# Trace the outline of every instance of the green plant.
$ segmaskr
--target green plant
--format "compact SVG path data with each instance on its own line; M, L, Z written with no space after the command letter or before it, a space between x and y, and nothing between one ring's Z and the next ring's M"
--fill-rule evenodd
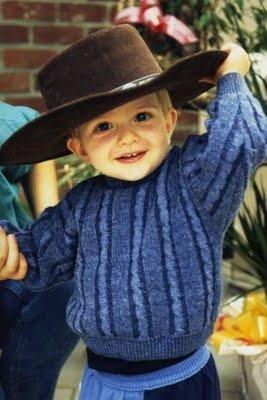
M63 193L69 190L80 182L86 179L98 174L96 170L92 166L80 161L76 156L70 154L70 156L59 158L57 161L58 183L59 188Z
M233 268L238 268L247 279L249 281L251 277L255 278L258 283L257 287L263 287L267 295L267 192L262 180L260 185L255 181L255 173L251 178L251 185L255 199L256 208L253 214L244 200L243 205L243 210L239 212L237 218L239 221L243 233L241 233L234 224L231 233L231 242L230 244L235 252L239 255L241 262L233 262Z
M219 11L222 2L218 0L162 0L161 3L164 13L174 15L190 26L199 39L199 42L196 50L203 50L209 47L219 47L223 40L223 34L229 30L227 23Z
M225 20L227 20L227 32L232 36L234 40L241 44L244 49L250 54L256 52L267 51L267 11L266 2L262 0L253 1L249 0L243 1L245 0L225 0L222 9ZM250 89L260 102L265 112L267 112L267 104L266 93L264 96L264 90L267 94L267 79L256 72L254 64L253 62L246 80Z
M217 0L161 0L160 5L164 14L170 14L175 16L183 21L188 26L192 29L199 39L199 42L193 45L182 46L173 39L161 33L152 32L144 26L140 25L136 26L140 33L146 41L163 69L167 68L178 58L195 52L213 48L220 48L223 43L227 40L234 41L241 44L249 54L265 51L267 50L267 14L266 3L262 0L227 0L223 1ZM250 71L246 78L248 86L257 99L259 100L265 112L267 112L267 101L266 97L267 89L267 79L256 71L255 65L253 62ZM189 104L185 105L183 108L194 110L205 109L207 104L212 100L215 94L215 90L212 90ZM123 0L120 3L126 7L130 6L127 1ZM130 2L137 6L139 5L139 0Z

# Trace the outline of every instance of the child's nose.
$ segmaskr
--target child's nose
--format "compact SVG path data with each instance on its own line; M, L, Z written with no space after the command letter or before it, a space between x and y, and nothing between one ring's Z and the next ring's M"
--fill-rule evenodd
M139 141L138 136L130 127L121 128L118 136L118 143L119 145L123 145L133 143Z

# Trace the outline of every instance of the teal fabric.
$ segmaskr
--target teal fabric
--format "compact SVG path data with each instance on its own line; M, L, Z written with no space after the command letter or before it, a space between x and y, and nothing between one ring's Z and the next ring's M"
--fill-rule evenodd
M28 173L31 167L30 165L19 165L14 166L0 166L0 219L7 219L13 224L21 228L30 221L30 218L20 205L19 198L19 186L18 184L24 175ZM1 102L0 103L0 146L11 136L11 134L22 126L38 116L38 112L28 107L14 106Z

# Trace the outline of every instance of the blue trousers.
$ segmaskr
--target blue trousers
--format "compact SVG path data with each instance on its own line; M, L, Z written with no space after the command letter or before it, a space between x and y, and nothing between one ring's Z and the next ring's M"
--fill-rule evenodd
M175 373L175 365L165 368L161 370L145 374L127 376L119 375L113 375L109 373L103 373L87 368L85 371L81 387L80 400L221 400L219 379L213 357L210 355L209 359L199 372L194 375L182 380Z
M73 282L68 282L57 286L44 292L32 293L27 301L4 343L0 360L0 378L3 391L4 391L6 400L52 400L58 376L63 365L77 343L78 337L70 329L65 320L65 311L68 300L73 290ZM2 399L0 389L0 399Z

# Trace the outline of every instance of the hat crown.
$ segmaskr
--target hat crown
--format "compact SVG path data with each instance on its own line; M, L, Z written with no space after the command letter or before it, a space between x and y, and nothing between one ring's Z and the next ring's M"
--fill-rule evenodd
M131 26L125 24L102 29L77 42L50 60L39 72L37 78L39 88L45 100L48 110L80 98L97 95L99 93L113 90L128 83L144 77L162 72L152 53L138 32Z

